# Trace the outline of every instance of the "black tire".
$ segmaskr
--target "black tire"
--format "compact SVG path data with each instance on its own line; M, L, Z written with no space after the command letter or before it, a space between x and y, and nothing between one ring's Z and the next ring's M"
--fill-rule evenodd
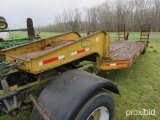
M32 111L32 116L31 120L44 120L42 116L38 110L34 107Z
M114 92L119 94L119 90L116 88L115 84L111 83L110 81L94 75L84 71L76 69L72 70L69 70L63 73L58 76L47 85L40 94L38 98L38 101L49 117L54 120L76 120L74 119L86 120L86 117L90 117L89 116L95 109L100 108L100 112L98 111L95 113L100 113L110 120L113 120L114 114L114 102L113 98L109 94L104 91L101 91L101 88L112 90ZM32 119L35 120L43 120L41 113L35 108L33 110ZM101 109L102 105L104 108Z
M82 104L82 108L79 108L79 110L78 114L74 117L73 116L73 120L87 120L87 119L91 114L92 112L98 108L103 107L107 108L109 113L109 120L113 120L114 118L114 101L111 95L103 91L100 91L98 92L91 97L88 101L87 100L83 106ZM34 108L32 114L32 120L44 120L42 116L36 108ZM50 105L53 103L47 103ZM107 120L106 118L105 120Z
M114 101L111 95L103 91L101 91L97 93L93 96L92 97L92 98L87 101L83 106L76 117L75 120L87 120L93 112L94 111L99 108L102 107L106 107L104 108L108 109L109 116L109 120L113 120L114 118ZM96 120L95 118L94 120ZM107 120L106 118L105 120Z
M5 21L7 20L2 16L0 16L0 19L3 19Z
M0 29L6 29L8 26L8 24L5 20L1 19L0 20Z

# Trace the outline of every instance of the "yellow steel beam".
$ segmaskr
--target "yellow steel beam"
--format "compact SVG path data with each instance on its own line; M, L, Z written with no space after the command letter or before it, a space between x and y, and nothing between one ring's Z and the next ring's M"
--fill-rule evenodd
M108 35L104 32L97 32L90 35L86 36L82 38L78 38L79 36L74 33L69 34L65 34L63 35L50 38L36 42L24 45L24 46L19 47L6 51L6 60L11 60L15 59L24 63L24 65L18 68L32 73L39 73L62 65L81 58L90 55L94 53L97 53L97 66L101 67L100 66L100 59L109 57L108 49L109 43L109 39ZM50 45L51 46L47 49L43 49L46 45ZM15 51L17 52L15 54L14 50ZM53 46L52 44L53 41ZM57 46L54 45L56 44Z

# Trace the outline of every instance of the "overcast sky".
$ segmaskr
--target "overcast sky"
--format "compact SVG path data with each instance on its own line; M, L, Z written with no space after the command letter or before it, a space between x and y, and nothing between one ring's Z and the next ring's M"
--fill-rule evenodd
M41 26L51 24L53 23L54 15L56 15L62 13L64 9L70 9L79 8L81 9L85 7L86 8L88 8L102 3L110 0L0 0L1 1L0 10L0 16L1 16L5 17L8 23L10 29L11 28L19 28L26 27L26 19L29 17L33 19L34 25L34 26L43 25Z

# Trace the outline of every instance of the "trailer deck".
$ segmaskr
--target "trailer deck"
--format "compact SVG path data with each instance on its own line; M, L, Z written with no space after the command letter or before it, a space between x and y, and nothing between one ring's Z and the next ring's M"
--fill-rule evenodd
M143 48L147 46L147 42L131 41L121 41L117 40L115 41L111 41L110 44L109 49L110 59L114 61L117 60L128 60L133 58L137 52L142 52L143 49L145 49Z
M108 70L117 69L126 68L132 65L132 64L138 57L146 48L148 46L148 42L136 41L129 41L131 40L124 41L116 40L114 41L110 41L109 50L109 58L103 58L101 61L101 69L104 70Z

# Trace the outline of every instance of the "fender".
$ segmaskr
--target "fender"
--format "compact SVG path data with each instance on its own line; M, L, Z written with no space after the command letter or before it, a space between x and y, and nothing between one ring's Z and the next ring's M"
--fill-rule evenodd
M63 73L53 80L41 93L38 99L39 102L46 112L50 118L57 120L71 120L77 114L79 109L89 97L93 95L94 93L103 88L103 89L108 90L117 94L119 94L119 91L116 85L110 81L105 79L89 73L82 70L74 69L76 70L70 70Z

